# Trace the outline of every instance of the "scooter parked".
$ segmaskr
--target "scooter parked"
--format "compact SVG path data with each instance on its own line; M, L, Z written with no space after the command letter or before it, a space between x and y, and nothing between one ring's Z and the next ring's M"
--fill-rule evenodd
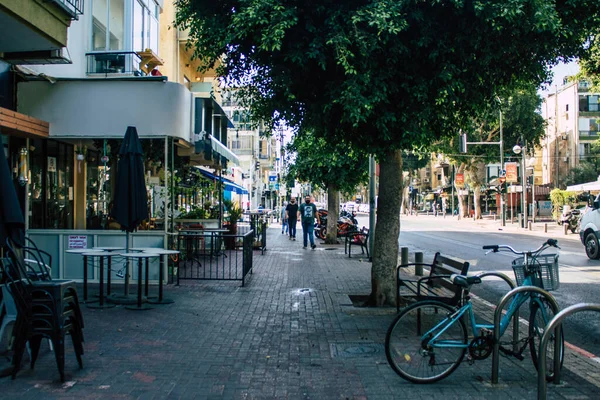
M576 233L581 217L581 211L577 209L570 209L567 213L563 215L559 221L559 225L567 224L569 229L572 233Z

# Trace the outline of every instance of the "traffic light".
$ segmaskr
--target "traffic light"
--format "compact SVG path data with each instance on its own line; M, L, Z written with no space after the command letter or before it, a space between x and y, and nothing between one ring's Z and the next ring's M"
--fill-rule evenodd
M260 167L260 165L259 161L256 161L255 164L255 168L257 171Z
M461 134L463 133L459 134L459 152L465 154L463 153L467 153L467 138L466 134Z

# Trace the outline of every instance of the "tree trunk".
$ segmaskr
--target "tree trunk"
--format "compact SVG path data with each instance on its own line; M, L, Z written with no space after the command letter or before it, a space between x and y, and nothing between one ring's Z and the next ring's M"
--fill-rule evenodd
M481 211L481 191L480 186L476 186L474 190L473 196L474 200L474 213L475 211L474 219L480 219L482 218Z
M467 196L463 195L459 195L458 197L459 205L459 214L461 218L466 218L468 215L468 211Z
M375 231L375 239L372 257L372 272L371 276L372 290L366 305L372 306L395 305L395 269L398 263L398 255L399 245L398 241L400 229L400 209L402 193L402 161L401 150L387 152L384 159L380 160L379 193L377 208L377 221Z
M326 244L337 244L337 223L339 215L339 192L333 183L329 183L327 187L328 193L328 207L327 230L327 234L325 240Z

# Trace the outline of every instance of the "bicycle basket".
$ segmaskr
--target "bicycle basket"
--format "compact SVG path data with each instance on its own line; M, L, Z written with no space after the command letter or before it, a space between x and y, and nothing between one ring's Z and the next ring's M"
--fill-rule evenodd
M524 264L524 257L520 257L512 261L512 265L517 283L518 286L522 286L527 276L531 275L532 285L536 286L548 291L557 290L560 284L559 278L558 255L556 254L549 254L545 255L539 255L535 257L530 257L528 261L528 268Z

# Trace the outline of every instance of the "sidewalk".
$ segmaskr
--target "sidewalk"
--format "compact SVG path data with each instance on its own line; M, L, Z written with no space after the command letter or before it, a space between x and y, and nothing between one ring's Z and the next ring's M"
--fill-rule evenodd
M428 385L416 385L405 381L395 374L386 361L383 345L387 329L395 315L395 308L356 308L347 295L367 295L370 290L371 265L365 258L344 256L343 244L332 246L319 244L316 250L303 250L301 230L297 241L291 242L281 234L279 224L268 229L268 248L264 255L254 251L254 273L243 289L238 282L199 281L185 282L180 286L167 286L165 296L175 299L175 304L159 306L143 313L120 308L94 310L83 307L85 322L85 343L84 368L79 370L68 338L65 366L67 382L60 384L53 355L44 344L34 371L25 366L14 381L7 378L0 379L0 391L3 399L92 399L405 399L437 398L458 399L534 399L537 392L537 375L527 352L525 361L504 358L500 360L500 384L491 386L491 358L470 365L465 361L453 375L439 383ZM548 387L549 398L598 398L600 365L578 353L567 350L562 385ZM486 304L478 303L483 311Z

